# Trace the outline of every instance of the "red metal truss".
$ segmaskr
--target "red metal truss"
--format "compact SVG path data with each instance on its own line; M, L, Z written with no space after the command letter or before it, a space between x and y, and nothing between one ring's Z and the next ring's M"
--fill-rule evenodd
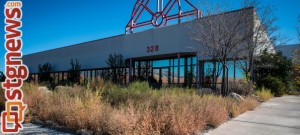
M178 19L178 23L179 23L181 22L181 18L189 16L195 16L199 18L201 16L201 12L192 4L187 0L183 0L190 6L191 6L192 10L183 12L181 9L181 1L179 0L168 0L164 7L163 0L157 0L157 11L151 9L149 3L152 0L137 0L133 9L130 21L128 23L126 26L126 33L132 33L135 27L136 28L152 25L155 27L166 26L170 20L173 20ZM146 21L139 22L139 20L143 12L148 12L153 17L148 20ZM178 7L178 12L175 14L170 14L170 11L175 8L176 4Z

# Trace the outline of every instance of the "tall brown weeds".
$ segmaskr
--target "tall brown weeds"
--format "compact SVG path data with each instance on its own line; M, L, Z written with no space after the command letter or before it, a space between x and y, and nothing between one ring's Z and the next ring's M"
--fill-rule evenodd
M230 115L234 117L243 112L254 109L258 103L250 98L246 98L246 101L236 101L228 98L211 95L198 96L194 90L174 88L164 88L160 90L153 90L149 88L147 83L134 83L130 86L125 88L115 86L109 83L93 86L83 87L79 86L71 87L59 87L51 92L42 92L38 90L38 86L31 84L24 85L26 101L30 110L29 114L37 116L44 121L51 121L67 127L68 129L75 130L85 129L93 131L94 134L176 134L192 134L202 131L208 125L216 127L228 120Z

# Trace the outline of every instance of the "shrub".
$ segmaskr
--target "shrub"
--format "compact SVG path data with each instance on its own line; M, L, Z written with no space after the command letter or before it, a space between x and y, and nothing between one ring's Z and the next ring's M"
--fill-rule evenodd
M258 81L257 82L260 87L265 86L266 88L271 89L272 93L276 96L281 96L287 92L288 91L292 91L293 89L293 83L292 85L293 77L293 65L292 60L288 58L283 56L281 51L276 53L277 54L269 53L268 53L266 49L255 61L255 65L256 65L255 69L256 77Z
M0 93L0 111L3 112L1 111L5 110L5 105L6 101L4 89L3 91L2 87L0 87L1 92Z
M93 89L89 86L85 87L78 86L72 87L57 87L52 93L45 93L40 96L35 95L37 88L30 85L25 85L24 90L27 95L25 100L31 110L35 112L30 114L37 116L44 121L52 121L73 130L78 130L85 129L93 131L93 134L172 134L176 135L183 134L194 134L205 129L205 125L216 127L228 120L230 113L236 116L241 113L256 108L257 102L250 98L240 102L226 97L210 95L204 95L200 96L196 94L195 90L191 89L171 88L162 88L159 90L154 90L149 87L147 83L140 82L136 82L125 88L107 83L101 83ZM232 111L233 105L236 110Z
M254 86L251 82L249 82L242 80L238 80L230 82L229 81L229 85L228 87L230 91L236 93L240 95L248 95L253 94L255 93Z
M0 72L0 82L4 82L6 78L5 74L1 71Z
M282 81L281 83L281 80L275 77L269 76L259 81L258 82L258 86L260 87L264 87L271 90L272 94L274 94L274 96L279 97L284 95L285 93L285 85Z
M262 89L256 92L256 93L258 96L260 100L264 102L269 100L269 99L273 97L273 94L270 92L272 91L263 87Z

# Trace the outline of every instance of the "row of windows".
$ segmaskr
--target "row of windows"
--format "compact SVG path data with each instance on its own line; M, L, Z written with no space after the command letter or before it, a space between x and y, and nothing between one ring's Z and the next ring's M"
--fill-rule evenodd
M152 76L157 82L160 82L165 85L175 85L179 83L183 85L194 84L196 83L196 72L197 74L196 65L196 57L189 57L185 58L180 58L180 66L178 66L178 59L171 59L151 61L135 61L132 71L132 78L139 77L145 80ZM96 82L100 80L100 79L111 80L113 75L111 69L95 69L93 70L86 70L80 71L80 75L77 81L81 84L85 84L89 81L92 82ZM243 78L243 70L240 68L244 65L241 64L248 64L244 61L228 61L227 66L229 67L228 78ZM118 68L116 72L119 79L119 83L124 84L128 84L130 80L129 75L129 68ZM68 80L68 72L59 72L50 74L51 79L50 81L56 84L63 83ZM198 76L203 78L211 76L212 73L213 63L209 62L205 62L202 69L204 73L203 76ZM34 82L38 82L39 78L39 74L32 74L30 80ZM220 68L220 74L223 70ZM220 64L219 67L221 66L220 62L216 64ZM222 74L219 75L222 77Z

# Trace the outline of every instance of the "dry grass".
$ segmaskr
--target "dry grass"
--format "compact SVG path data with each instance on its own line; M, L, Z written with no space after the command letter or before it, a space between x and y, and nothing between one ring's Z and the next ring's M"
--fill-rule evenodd
M87 129L92 131L96 134L101 134L105 133L112 134L185 134L192 134L203 130L208 125L216 127L228 120L230 115L234 117L248 110L252 110L257 106L257 102L250 98L246 98L246 101L242 102L236 101L232 99L211 95L198 96L193 90L174 88L164 88L160 90L153 90L149 88L147 83L134 83L130 86L126 88L118 87L109 83L103 83L94 88L88 87L84 88L79 86L72 87L60 87L50 93L38 92L37 86L30 84L24 85L26 101L30 109L30 114L38 117L44 121L50 120L73 130Z
M231 117L233 117L234 118L243 113L250 110L254 110L258 105L258 102L254 99L250 97L246 97L245 100L246 101L238 101L231 99L227 101L230 101L226 103L228 103L227 107L229 107L228 110L230 113Z
M262 90L256 92L256 93L261 100L262 101L264 102L269 100L269 99L273 97L273 93L272 95L271 90L264 88L262 88Z

